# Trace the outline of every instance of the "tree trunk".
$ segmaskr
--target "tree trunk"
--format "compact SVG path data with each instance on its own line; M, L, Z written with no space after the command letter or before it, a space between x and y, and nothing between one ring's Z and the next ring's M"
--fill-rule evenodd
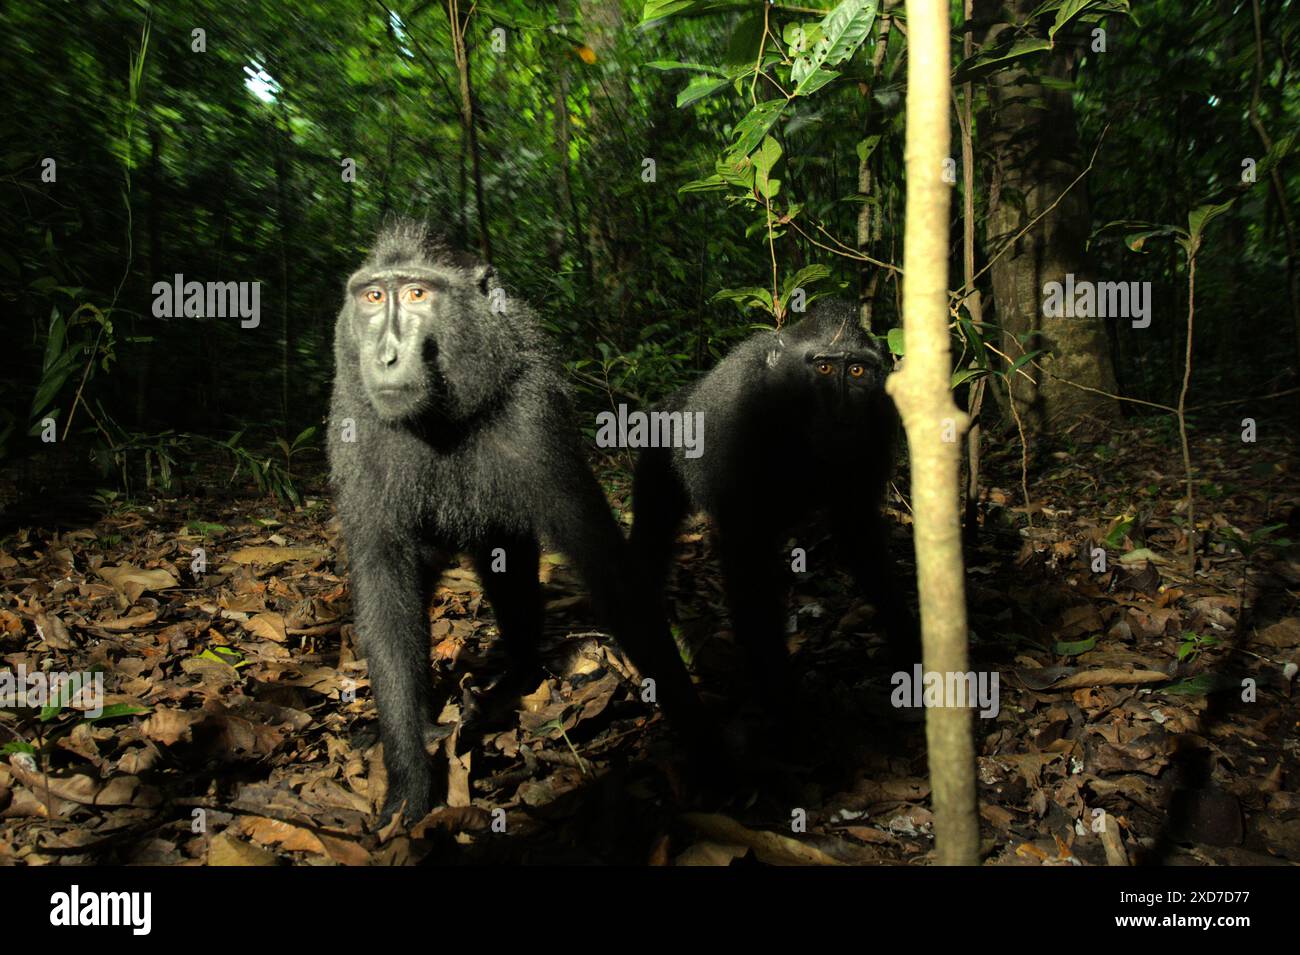
M606 64L614 61L620 34L624 27L623 4L604 0L580 0L580 11L585 41L596 57L587 71L589 85L586 156L583 165L588 182L593 185L588 197L587 236L592 272L592 283L601 300L595 303L607 326L601 331L618 341L627 307L626 253L636 230L630 224L627 205L616 201L617 193L628 191L627 177L639 175L639 167L632 167L624 127L628 94L626 74L609 71Z
M461 119L470 157L479 227L479 248L485 262L491 262L493 257L482 179L480 151L478 141L470 67L470 52L465 40L465 22L460 19L458 0L448 0L447 10L452 33L453 50L459 74Z
M908 438L925 672L941 674L968 672L966 613L958 506L960 437L967 420L954 404L950 387L951 361L948 327L948 240L950 188L941 175L950 148L950 67L947 0L909 0L906 7L909 36L905 152L907 201L904 247L903 313L907 352L901 370L891 374L886 387L898 406ZM945 705L926 709L927 742L936 836L935 861L948 865L973 865L978 862L979 840L970 703Z
M276 152L274 165L276 180L276 210L278 222L278 251L281 285L278 298L281 305L281 402L284 428L287 434L291 418L290 411L290 390L293 342L289 297L291 286L288 271L288 249L291 244L290 235L294 218L289 207L291 200L291 189L288 181L289 171L288 156L293 144L287 117L282 114L278 136L282 141L282 146Z
M1300 257L1295 224L1287 197L1281 170L1276 162L1269 171L1271 192L1283 226L1287 252L1287 288L1295 340L1296 356L1300 361ZM1260 114L1261 87L1263 80L1263 62L1264 54L1259 0L1252 0L1252 9L1256 52L1253 77L1252 93L1248 115L1252 126L1256 132L1266 153L1273 149L1273 140L1263 123Z
M553 132L556 158L555 195L555 207L550 238L549 258L552 271L559 272L563 266L563 256L567 235L566 223L572 217L576 223L570 178L570 162L569 65L571 50L565 42L555 64L552 86L553 108ZM562 26L572 18L571 0L559 0L557 7L557 20Z
M1092 278L1085 255L1090 220L1085 182L1071 186L1082 170L1070 91L1047 87L1025 68L1012 66L989 77L989 112L981 124L992 161L986 237L990 257L1014 238L1014 244L991 264L991 285L998 323L1004 331L1004 351L1013 359L1035 348L1049 348L1053 357L1042 362L1051 372L1050 378L1027 364L1012 380L1012 397L1031 436L1087 420L1103 425L1118 415L1118 405L1112 398L1076 388L1061 379L1112 394L1116 391L1114 370L1102 318L1043 317L1044 284L1065 281L1067 273L1079 280ZM1033 70L1064 81L1071 76L1074 56L1059 37L1056 48L1034 62ZM1039 0L977 0L975 7L979 21L995 20L1004 5L1023 23ZM996 21L983 38L986 47L1012 26ZM1038 215L1044 216L1022 236L1015 238Z
M875 194L875 202L865 201L871 199L876 189L875 175L871 164L874 155L867 154L859 160L858 191L863 200L859 210L857 224L857 251L878 258L877 249L882 230L884 196ZM864 135L883 134L878 113L872 109L872 91L886 54L893 19L889 12L897 4L897 0L887 0L877 22L870 83L862 90L866 116L863 131ZM879 333L884 330L875 328L875 304L883 276L882 269L864 263L859 270L859 317L862 328Z
M158 124L150 111L147 130L150 147L149 159L146 168L146 188L149 204L147 212L148 250L148 280L150 284L162 279L162 214L166 201L162 193L164 180L161 163L162 140ZM134 418L137 428L144 429L146 425L153 353L153 348L147 347L140 350L140 363L135 379L136 393L135 397ZM131 317L132 335L138 334L137 318Z

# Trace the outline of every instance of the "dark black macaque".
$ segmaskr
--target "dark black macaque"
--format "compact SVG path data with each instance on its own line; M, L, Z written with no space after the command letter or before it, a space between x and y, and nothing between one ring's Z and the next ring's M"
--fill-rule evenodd
M762 331L739 344L705 377L671 397L662 410L703 414L703 453L692 459L677 447L642 450L634 475L632 552L653 593L662 596L679 525L686 514L705 511L714 523L732 623L759 692L768 700L791 693L784 639L785 603L790 577L790 554L780 554L780 544L818 513L827 517L835 550L884 623L896 662L920 660L915 620L896 586L881 505L891 463L897 413L883 388L888 366L880 349L857 322L856 310L846 302L818 302L803 319L779 330Z
M655 680L657 700L684 731L697 720L695 693L662 616L647 612L649 603L627 575L626 544L577 441L561 369L531 311L496 285L489 266L469 265L432 243L421 226L404 223L381 232L365 265L349 279L335 334L336 367L329 426L331 479L349 553L354 614L377 705L389 785L384 820L404 806L407 820L421 818L433 805L433 768L425 748L436 739L428 606L440 573L456 552L471 555L497 618L512 672L534 667L542 623L542 602L538 573L540 541L569 556L592 595L594 606L642 674Z

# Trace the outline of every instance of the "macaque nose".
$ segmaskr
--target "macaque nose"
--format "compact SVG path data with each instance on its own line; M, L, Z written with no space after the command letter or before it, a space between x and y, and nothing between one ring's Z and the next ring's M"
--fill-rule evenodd
M400 354L400 339L390 327L384 331L377 344L375 355L377 363L381 369L387 370L391 369L398 363Z

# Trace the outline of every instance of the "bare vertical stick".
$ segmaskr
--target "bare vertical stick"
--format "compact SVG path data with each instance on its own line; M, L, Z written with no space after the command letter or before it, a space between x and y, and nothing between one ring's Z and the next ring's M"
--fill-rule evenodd
M975 284L975 182L973 138L972 82L963 83L959 118L963 175L963 303L977 328L983 324L981 295ZM986 380L982 376L970 384L968 405L971 420L967 440L967 479L964 527L969 540L974 540L977 531L980 469L980 415ZM965 0L964 13L963 61L971 59L974 47L971 25L974 0ZM971 343L972 348L982 347L975 343Z
M950 389L951 361L948 332L948 241L950 190L942 175L950 150L950 70L948 4L945 0L909 0L907 7L909 33L905 162L907 186L903 303L906 354L902 369L890 376L886 387L896 402L909 439L911 483L925 670L945 674L968 669L966 614L958 507L961 437L969 423L953 402ZM927 709L927 743L936 833L936 860L940 865L977 864L979 839L976 811L971 711L968 706L949 705Z

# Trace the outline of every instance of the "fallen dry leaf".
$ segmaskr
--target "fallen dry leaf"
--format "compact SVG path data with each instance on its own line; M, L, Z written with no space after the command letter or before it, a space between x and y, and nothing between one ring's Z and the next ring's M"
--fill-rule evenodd
M290 546L284 547L264 545L239 548L230 554L228 559L236 564L272 566L287 562L319 560L328 556L328 552L323 548L312 546Z
M128 588L137 588L136 596L145 591L157 591L177 587L179 583L170 572L161 568L145 570L130 564L125 564L117 566L98 568L98 574L120 591L128 592Z
M207 862L208 866L273 866L279 864L279 859L274 853L242 841L234 836L227 830L219 834L212 839L208 849Z
M780 834L766 831L749 829L727 816L709 813L685 813L682 818L694 828L722 844L742 846L752 849L759 860L773 864L839 866L845 864L814 846Z

